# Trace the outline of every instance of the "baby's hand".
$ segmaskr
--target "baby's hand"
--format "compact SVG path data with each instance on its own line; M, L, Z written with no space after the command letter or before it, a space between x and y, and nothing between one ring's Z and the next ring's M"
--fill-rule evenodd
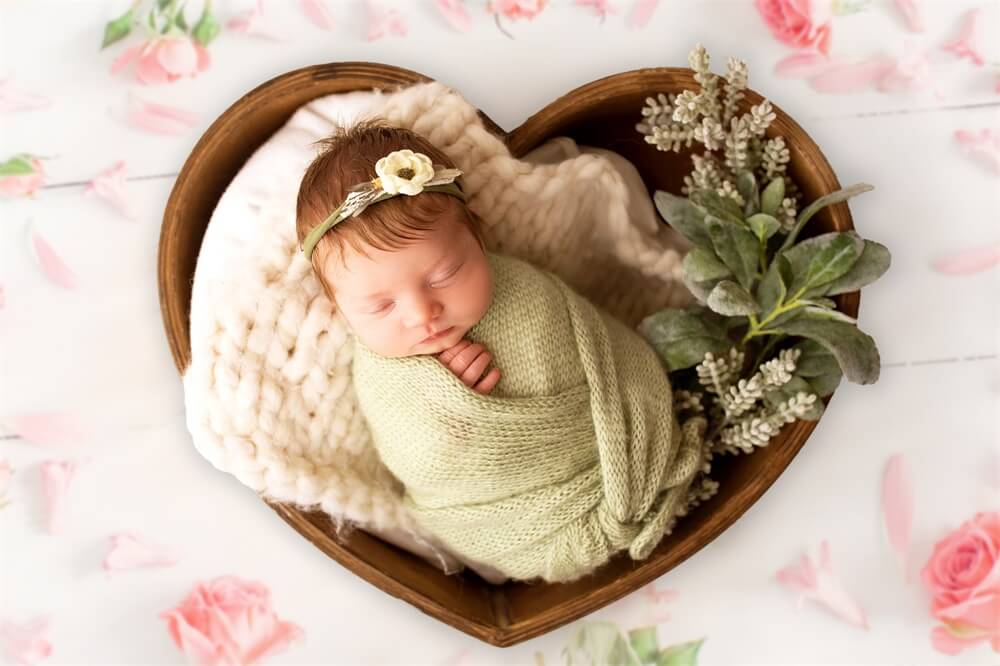
M497 384L500 378L500 369L493 367L481 380L480 377L492 361L492 356L481 344L473 343L467 339L462 339L454 346L441 352L438 356L439 360L467 385L477 392L484 394L490 393Z

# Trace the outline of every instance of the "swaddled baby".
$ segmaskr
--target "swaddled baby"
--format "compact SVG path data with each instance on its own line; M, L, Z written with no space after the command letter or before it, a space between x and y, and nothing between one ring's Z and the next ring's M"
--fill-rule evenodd
M354 388L381 460L405 486L404 505L418 523L461 557L519 580L570 581L590 572L624 549L634 559L645 559L685 505L688 488L702 458L699 433L681 433L673 413L670 386L655 352L633 331L573 291L556 276L517 259L486 251L478 217L465 205L466 195L448 157L418 134L369 119L331 136L304 175L297 204L297 234L324 288L355 334Z

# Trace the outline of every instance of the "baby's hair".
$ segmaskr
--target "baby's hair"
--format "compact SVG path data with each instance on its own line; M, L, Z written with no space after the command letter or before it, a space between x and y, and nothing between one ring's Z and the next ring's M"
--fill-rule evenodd
M394 150L408 149L427 155L434 164L454 168L453 161L424 137L410 130L390 126L380 118L365 118L352 125L340 127L331 135L314 143L322 148L306 170L298 191L296 214L296 231L300 247L308 234L343 202L351 186L375 178L375 163ZM343 263L345 244L366 257L365 245L387 251L398 249L426 237L446 212L454 211L458 220L469 229L484 248L480 218L459 199L449 194L433 192L423 192L415 196L399 195L370 206L357 216L342 221L321 237L312 254L312 266L329 298L335 302L333 285L328 284L321 269L333 251Z

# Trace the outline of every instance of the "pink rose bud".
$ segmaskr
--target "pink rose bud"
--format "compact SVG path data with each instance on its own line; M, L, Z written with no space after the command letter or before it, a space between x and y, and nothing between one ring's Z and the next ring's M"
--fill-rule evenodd
M8 197L19 197L32 196L36 190L43 186L45 182L45 173L41 162L37 157L27 154L22 154L12 157L0 165L0 195Z

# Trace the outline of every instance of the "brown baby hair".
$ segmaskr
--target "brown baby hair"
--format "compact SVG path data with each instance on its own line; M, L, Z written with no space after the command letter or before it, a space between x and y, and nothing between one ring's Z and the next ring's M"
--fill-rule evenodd
M313 143L321 146L320 152L307 168L299 187L296 210L296 229L299 247L313 228L327 218L345 199L350 187L375 178L375 163L395 150L409 149L427 155L435 165L455 168L453 161L424 137L410 130L390 126L380 118L365 118L352 125L341 127L332 135ZM481 246L485 249L480 218L459 199L446 193L424 192L414 196L398 195L368 207L357 216L342 221L322 236L311 255L312 266L330 300L336 303L334 287L327 282L321 268L334 251L343 262L345 245L366 256L365 245L386 251L398 249L426 237L446 212L455 212L457 219L469 229Z

